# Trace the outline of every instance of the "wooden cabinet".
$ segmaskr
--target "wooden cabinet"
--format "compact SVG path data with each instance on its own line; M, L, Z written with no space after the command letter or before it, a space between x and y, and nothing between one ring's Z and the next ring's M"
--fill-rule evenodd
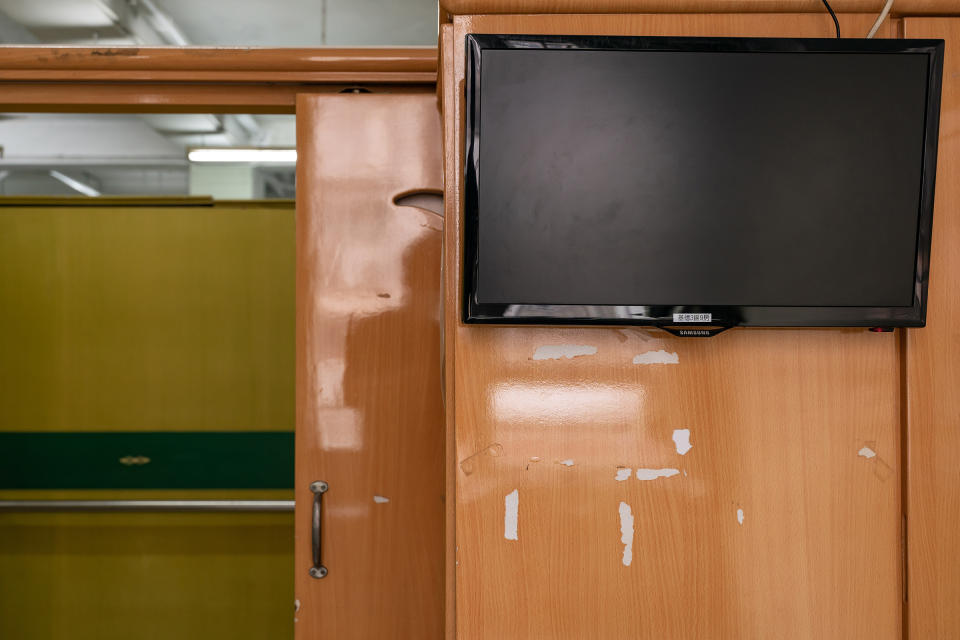
M517 328L462 325L460 321L464 42L466 33L520 33L831 37L833 26L827 14L799 2L742 5L704 0L678 0L675 15L656 0L647 14L616 14L619 0L597 2L594 13L517 14L525 0L449 0L444 7L462 13L441 27L442 159L435 97L427 94L364 96L304 95L299 98L297 405L297 638L436 638L475 640L655 638L939 639L960 636L960 556L957 552L960 494L957 384L960 338L952 320L960 271L954 173L960 17L911 18L954 10L941 0L906 0L878 35L947 39L928 327L888 334L849 329L736 329L711 340L681 340L653 330L630 328ZM307 486L316 479L329 482L321 520L326 579L309 578L312 495ZM865 36L883 2L838 0L840 23L846 37ZM426 211L395 206L394 198L412 189L439 189L442 164L446 220ZM552 3L553 11L568 11L579 3Z
M900 336L847 329L735 330L706 341L677 339L655 330L612 328L511 328L464 325L459 321L464 40L466 33L528 33L831 37L833 26L827 14L629 15L457 15L441 34L447 218L445 253L446 392L448 424L448 492L456 497L448 541L456 556L448 570L455 587L455 622L448 621L448 636L460 640L585 638L854 638L871 640L901 638L902 574ZM867 34L873 14L841 15L844 34ZM684 452L687 432L693 449Z

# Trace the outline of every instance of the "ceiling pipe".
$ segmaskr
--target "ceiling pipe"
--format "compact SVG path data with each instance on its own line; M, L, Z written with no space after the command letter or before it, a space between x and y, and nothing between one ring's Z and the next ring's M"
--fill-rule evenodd
M84 195L92 197L97 197L101 195L101 192L86 183L76 179L56 170L50 170L49 175L72 189Z

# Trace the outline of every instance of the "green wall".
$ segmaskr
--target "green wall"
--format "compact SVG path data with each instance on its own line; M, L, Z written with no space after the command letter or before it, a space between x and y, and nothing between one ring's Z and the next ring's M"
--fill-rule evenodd
M145 449L128 452L149 457L158 432L291 432L294 424L294 216L292 203L217 203L202 199L97 199L0 199L0 432L70 432L102 439L102 431L129 438L141 432ZM129 638L292 638L293 620L293 514L189 514L0 514L0 638L70 640ZM16 490L0 485L0 499L293 499L290 489L77 489L87 471L98 477L115 477L115 455L95 456L78 446L76 457L65 459L63 450L31 468L47 487L52 474L61 473L64 481L56 489ZM166 436L143 473L179 444ZM183 448L204 434L183 433ZM223 465L216 448L209 454L211 466ZM9 447L25 438L11 437L0 441ZM273 457L263 464L282 468Z

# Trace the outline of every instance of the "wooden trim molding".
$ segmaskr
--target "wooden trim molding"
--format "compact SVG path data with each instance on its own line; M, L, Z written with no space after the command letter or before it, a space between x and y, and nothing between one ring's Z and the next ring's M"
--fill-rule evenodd
M228 82L356 83L361 82L406 83L434 83L437 71L437 52L435 48L331 48L315 49L251 48L205 48L195 47L161 48L122 47L104 48L68 47L29 47L0 47L0 81L75 81Z
M804 13L825 11L820 0L545 0L440 0L441 10L454 15L511 14L621 13ZM960 15L960 4L955 0L897 0L891 11L893 16ZM831 5L836 12L857 13L880 12L886 0L831 0Z
M360 87L376 92L403 93L435 92L435 83L397 84L379 84L363 82L343 83L297 83L281 84L259 83L238 84L222 83L147 83L124 82L104 83L66 82L0 82L0 112L128 112L153 113L295 113L296 95L316 93L336 93Z
M434 91L437 74L437 48L332 48L300 49L260 48L22 47L0 47L0 111L192 111L294 112L297 93L338 92L357 87L386 92Z

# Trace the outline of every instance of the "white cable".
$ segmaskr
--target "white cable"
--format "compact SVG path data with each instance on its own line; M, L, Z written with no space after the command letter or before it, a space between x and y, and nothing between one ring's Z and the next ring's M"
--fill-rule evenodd
M881 25L887 17L892 7L894 0L887 0L887 1L881 12L869 32L866 38L873 38L876 33L879 29Z

